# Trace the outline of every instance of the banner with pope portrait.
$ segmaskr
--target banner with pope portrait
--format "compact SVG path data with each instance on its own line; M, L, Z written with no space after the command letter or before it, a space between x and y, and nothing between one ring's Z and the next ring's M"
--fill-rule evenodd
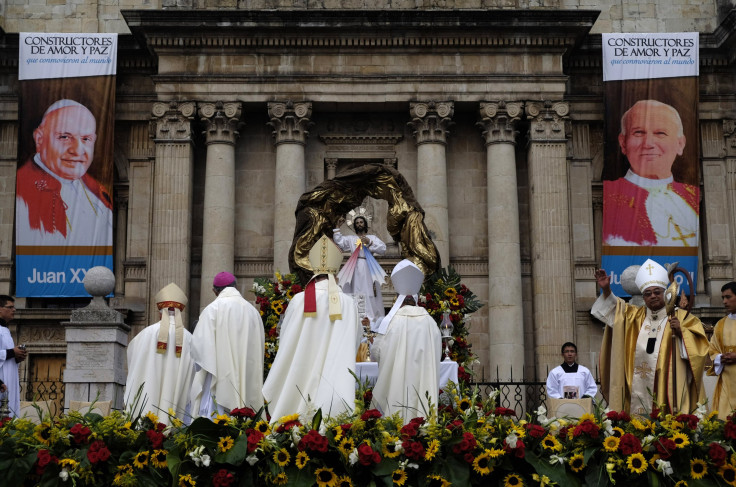
M67 297L88 296L82 282L88 269L95 266L112 267L113 214L112 209L114 109L117 56L117 34L20 33L19 78L20 82L18 167L16 175L15 237L16 243L16 295L20 297Z
M615 295L628 296L621 286L621 273L630 265L639 265L649 257L663 265L677 262L697 283L700 192L699 186L698 107L699 46L698 33L603 34L603 68L605 99L605 157L602 177L603 181L602 266L612 277L611 286ZM685 292L689 292L687 281L680 272L675 276Z

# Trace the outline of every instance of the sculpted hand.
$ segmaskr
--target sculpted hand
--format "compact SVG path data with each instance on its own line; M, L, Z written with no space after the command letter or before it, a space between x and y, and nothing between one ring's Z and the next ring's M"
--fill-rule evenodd
M371 241L365 236L361 237L361 239L364 246L368 246L367 247L371 245Z
M335 226L335 228L338 228L342 226L345 222L345 218L342 216L340 217L339 217Z

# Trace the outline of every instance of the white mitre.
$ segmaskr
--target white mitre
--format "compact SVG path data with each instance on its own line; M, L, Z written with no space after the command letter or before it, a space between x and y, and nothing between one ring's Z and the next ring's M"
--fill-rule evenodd
M377 332L381 334L385 334L389 324L394 315L401 307L406 296L411 295L415 296L415 302L418 301L417 295L424 279L424 275L417 265L406 258L397 264L394 268L391 275L391 280L395 290L399 294L391 310L383 319L378 327Z
M641 292L650 287L659 287L666 289L669 284L669 279L667 270L662 266L656 262L648 258L640 267L635 279L635 283Z

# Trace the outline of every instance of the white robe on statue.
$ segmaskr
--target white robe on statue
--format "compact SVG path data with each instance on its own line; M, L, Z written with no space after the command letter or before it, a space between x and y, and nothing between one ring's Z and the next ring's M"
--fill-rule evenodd
M365 314L372 322L385 315L380 284L373 281L364 255L365 250L361 249L353 277L351 283L339 283L341 288L345 293L353 296L357 303L359 294L365 296ZM342 251L351 253L355 251L359 237L355 235L344 236L338 229L333 229L333 241ZM364 235L372 242L368 248L374 257L382 255L386 252L386 244L375 235Z
M6 384L7 388L8 406L10 410L10 416L15 418L20 410L20 390L18 369L18 365L14 358L6 358L7 350L15 347L11 334L8 328L4 324L0 326L0 379ZM0 392L0 398L4 395Z
M216 299L203 310L193 333L192 357L201 370L196 373L191 392L192 416L209 416L216 411L221 413L245 406L258 410L263 404L262 392L264 351L265 341L263 325L259 312L233 287L227 287L220 292Z
M424 308L416 306L402 306L393 317L385 334L372 352L378 363L379 372L373 392L373 406L387 416L399 412L405 424L415 417L427 417L430 413L427 396L435 412L438 404L440 366L442 346L441 334L435 321Z
M593 377L589 369L577 363L577 372L566 372L561 365L554 368L549 374L547 378L546 385L547 396L551 398L561 399L565 398L570 399L580 399L584 396L595 397L597 390L597 386Z
M263 387L263 394L269 405L269 410L273 422L286 415L307 412L307 397L315 409L321 408L324 417L353 411L355 399L355 379L348 370L356 371L356 352L362 336L362 328L353 299L345 294L340 294L342 319L330 321L328 315L328 280L323 280L315 283L317 317L304 317L304 292L295 295L285 313L280 335L279 347L272 367Z
M192 334L187 330L183 330L181 357L176 357L176 341L174 317L165 313L162 321L169 321L169 334L167 350L162 354L157 352L158 335L161 322L148 326L131 340L127 349L128 371L124 396L126 408L134 404L139 390L142 386L137 405L144 413L150 411L157 415L162 423L169 425L168 410L173 409L177 417L186 423L190 421L188 405L191 385L194 376L195 366L191 356Z

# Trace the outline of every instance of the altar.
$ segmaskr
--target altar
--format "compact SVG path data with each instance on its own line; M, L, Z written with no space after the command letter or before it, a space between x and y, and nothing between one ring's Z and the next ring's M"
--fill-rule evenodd
M378 362L356 362L356 374L360 380L361 383L367 382L371 387L375 385L376 380L378 376ZM439 389L443 389L450 380L456 384L458 383L458 363L454 361L446 360L440 362Z

